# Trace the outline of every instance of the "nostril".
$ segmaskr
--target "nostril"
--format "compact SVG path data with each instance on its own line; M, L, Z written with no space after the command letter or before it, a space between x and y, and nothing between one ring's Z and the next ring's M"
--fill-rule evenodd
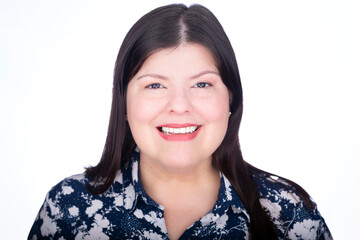
M187 113L191 111L192 107L191 101L185 100L181 100L183 101L173 101L169 104L168 111L171 112L179 114L182 114Z

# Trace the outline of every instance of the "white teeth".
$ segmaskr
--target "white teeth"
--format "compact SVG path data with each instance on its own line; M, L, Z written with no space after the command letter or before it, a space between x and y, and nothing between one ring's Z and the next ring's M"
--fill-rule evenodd
M165 133L166 134L187 134L192 133L197 130L198 127L196 126L189 126L191 127L177 128L165 127L161 127L161 131Z

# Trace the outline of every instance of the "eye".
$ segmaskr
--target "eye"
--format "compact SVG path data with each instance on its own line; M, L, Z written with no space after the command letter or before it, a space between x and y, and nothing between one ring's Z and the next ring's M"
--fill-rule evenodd
M205 82L201 82L197 83L193 86L196 88L206 88L212 86L212 84Z
M163 86L161 84L157 83L153 83L148 85L144 88L152 89L156 89L163 88Z

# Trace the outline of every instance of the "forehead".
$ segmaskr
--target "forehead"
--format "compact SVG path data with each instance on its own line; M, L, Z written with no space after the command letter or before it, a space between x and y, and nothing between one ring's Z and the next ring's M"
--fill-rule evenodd
M161 71L165 71L165 69L169 69L185 68L189 71L193 70L195 71L201 68L202 70L206 69L216 71L218 70L213 56L209 50L205 47L199 44L189 43L183 43L176 47L161 49L150 55L141 67L140 71L157 70Z

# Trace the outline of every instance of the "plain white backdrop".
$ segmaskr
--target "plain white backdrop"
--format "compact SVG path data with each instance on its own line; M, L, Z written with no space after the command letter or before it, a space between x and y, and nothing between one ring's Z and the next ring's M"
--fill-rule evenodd
M255 166L291 179L305 188L317 203L335 239L353 239L357 237L358 218L360 141L360 72L360 8L357 0L317 0L225 1L196 1L206 6L218 17L229 37L236 53L244 90L244 114L240 132L241 145L245 159ZM1 163L0 186L1 197L0 214L1 239L25 239L48 190L65 177L83 172L85 166L94 165L99 161L105 140L111 103L113 69L118 50L127 31L142 15L156 7L174 2L170 1L78 1L0 0L0 159ZM194 1L182 1L188 5Z

